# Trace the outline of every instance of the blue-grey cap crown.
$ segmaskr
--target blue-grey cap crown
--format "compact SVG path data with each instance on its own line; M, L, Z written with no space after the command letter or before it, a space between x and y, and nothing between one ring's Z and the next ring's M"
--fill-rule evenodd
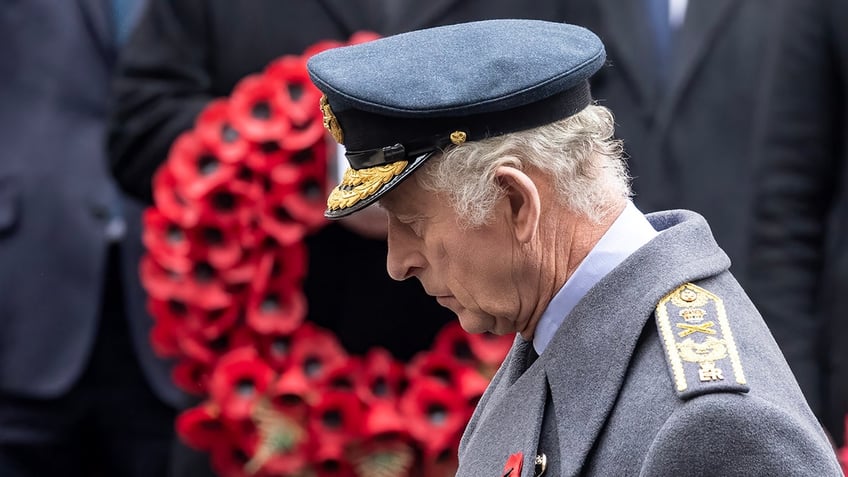
M591 31L575 25L534 20L489 20L414 31L356 45L329 50L312 57L307 64L312 81L326 94L331 107L338 113L350 108L388 116L414 118L435 117L455 117L507 110L541 100L575 86L584 81L600 68L605 60L605 51L600 39Z

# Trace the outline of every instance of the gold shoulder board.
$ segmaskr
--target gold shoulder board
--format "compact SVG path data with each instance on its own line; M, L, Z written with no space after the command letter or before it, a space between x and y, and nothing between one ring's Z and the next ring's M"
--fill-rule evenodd
M657 305L656 312L657 327L664 347L675 389L681 398L686 399L709 392L745 392L749 390L722 300L706 290L687 282L665 296Z

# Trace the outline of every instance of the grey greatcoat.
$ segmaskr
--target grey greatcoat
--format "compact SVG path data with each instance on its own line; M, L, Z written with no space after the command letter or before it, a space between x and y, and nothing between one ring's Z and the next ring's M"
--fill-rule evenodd
M507 476L509 456L520 453L523 457L522 477L534 476L539 468L533 465L537 454L544 454L547 461L545 476L651 476L806 475L819 477L842 475L831 448L763 320L729 271L729 259L715 242L703 217L686 210L649 214L649 222L661 233L610 273L587 293L565 320L544 352L535 361L531 343L518 339L481 400L465 432L459 450L459 477ZM705 300L696 307L679 307L668 300L686 284ZM687 343L722 343L718 348L686 348ZM719 350L708 361L701 358Z

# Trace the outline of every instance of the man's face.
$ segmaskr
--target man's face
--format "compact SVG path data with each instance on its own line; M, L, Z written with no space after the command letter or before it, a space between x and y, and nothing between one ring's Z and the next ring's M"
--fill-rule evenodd
M521 305L519 291L521 254L516 252L516 242L506 220L497 214L492 224L474 228L461 228L456 214L446 197L423 190L413 176L385 196L380 203L388 212L388 251L387 268L391 277L398 280L414 277L420 281L428 294L435 297L440 304L456 313L464 330L476 333L488 331L499 334L514 333Z

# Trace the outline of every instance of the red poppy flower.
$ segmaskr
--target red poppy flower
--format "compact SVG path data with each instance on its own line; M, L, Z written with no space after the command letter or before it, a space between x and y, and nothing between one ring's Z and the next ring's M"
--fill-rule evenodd
M171 376L172 380L179 388L188 393L194 395L204 395L207 393L210 370L208 366L198 361L190 359L181 359L172 369Z
M155 353L159 356L165 358L171 358L180 356L178 341L178 335L181 325L178 318L173 315L166 309L167 303L148 296L146 307L148 312L154 319L154 323L150 331L150 342ZM157 310L165 307L166 312L162 313Z
M248 325L254 330L263 334L289 334L300 326L306 316L306 299L300 286L299 267L305 267L305 253L301 247L287 247L276 253L268 253L261 260L247 305L246 317Z
M277 83L279 89L282 93L279 97L283 110L287 113L292 128L280 138L280 144L284 149L293 150L302 150L308 148L323 137L325 133L319 106L319 101L322 93L314 86L309 77L302 58L293 56L285 56L271 63L265 70L265 77Z
M433 378L421 378L411 382L410 386L401 399L400 404L400 410L407 420L410 433L418 442L426 456L432 457L448 448L452 440L464 427L470 414L470 410L464 400L453 388L448 387Z
M407 423L402 415L397 408L397 403L393 401L378 401L371 404L366 411L363 429L364 436L369 439L384 439L388 438L401 439L405 439L409 437L409 433Z
M248 301L247 306L247 324L255 331L265 334L284 334L291 333L299 327L306 316L306 297L296 284L283 280L275 280L267 284L267 288L263 290L255 290Z
M345 360L330 368L322 377L317 384L320 387L337 391L354 392L363 385L361 383L363 376L363 365L361 357L351 356Z
M327 440L322 438L319 442L318 446L311 459L313 463L312 467L315 472L317 477L357 477L353 467L347 458L346 451L347 447L346 443L332 440Z
M220 273L211 263L204 261L196 261L193 266L191 272L186 276L187 282L187 289L188 297L184 300L198 307L208 310L215 310L228 307L233 304L233 298L226 285L220 277Z
M325 390L318 398L310 413L310 431L319 436L322 443L334 443L343 444L361 435L364 416L363 404L354 393L341 391Z
M307 230L311 232L326 224L326 218L322 215L326 207L326 192L328 188L326 162L326 152L323 157L315 157L316 163L307 168L303 166L298 180L295 184L295 191L284 196L278 204L282 205L291 217L307 226ZM322 153L326 146L316 146L313 150L316 156Z
M291 126L283 106L282 92L277 89L275 83L269 80L262 75L249 75L241 80L236 86L230 98L230 105L229 116L234 128L247 139L256 143L275 142L289 131Z
M180 225L166 217L157 208L147 208L143 214L143 229L142 240L148 252L155 257L156 261L169 269L181 272L185 272L190 269L191 261L189 257L191 249L191 242Z
M227 419L236 420L250 417L258 398L268 389L274 378L274 371L258 356L254 350L247 348L241 348L229 352L219 360L210 378L209 389L212 399L220 406L222 415Z
M187 285L187 281L184 275L163 266L156 262L151 255L145 255L142 259L140 265L140 278L145 289L149 295L162 301L166 301L172 298L180 298L185 295L185 289Z
M289 368L291 361L291 345L292 337L288 334L257 334L256 349L262 357L276 372L281 373Z
M229 343L229 336L225 336L215 339L207 339L198 333L192 333L187 330L181 330L178 336L178 343L181 354L193 360L203 364L212 369L215 364L221 356L230 350Z
M469 345L476 358L485 364L498 366L502 363L509 351L515 338L514 334L500 336L489 333L483 333L479 334L469 334Z
M236 325L239 315L238 307L232 306L208 310L200 308L175 300L160 300L151 297L148 301L148 310L156 319L157 323L162 323L169 327L172 333L192 334L197 335L207 340L217 339L230 330Z
M251 477L246 469L251 460L250 456L252 450L246 451L233 441L227 440L215 443L210 450L211 463L216 475L220 477Z
M466 364L475 362L475 356L470 345L470 334L464 330L458 322L451 322L444 326L439 332L434 340L433 351L440 354L449 355L458 361Z
M191 447L198 450L207 451L217 444L227 439L226 431L215 407L208 403L207 403L188 409L179 414L176 420L175 426L178 434L185 443Z
M523 464L523 453L519 452L510 455L505 464L504 469L504 475L508 475L510 477L518 477L520 476Z
M250 222L255 213L256 199L234 189L232 181L213 187L205 194L197 199L200 216L198 221L202 218L203 222L209 224L216 224L229 227L242 227Z
M389 352L381 348L374 348L367 353L363 362L363 377L359 380L358 393L364 401L374 406L377 402L386 401L393 402L399 395L402 389L406 384L406 375L404 365L393 358Z
M302 370L307 379L313 382L320 382L329 370L341 365L347 359L347 355L334 335L305 321L302 326L293 334L292 357L293 366L296 366Z
M226 163L236 163L242 160L250 149L250 144L233 126L229 118L229 101L225 99L217 99L210 102L198 116L194 130L203 145L210 149L217 158Z
M154 261L149 254L142 258L140 269L141 279L144 287L150 295L160 300L194 305L207 310L215 310L227 308L233 303L230 295L216 276L216 271L209 264L202 262L194 263L191 272L187 274L183 274L167 269Z
M255 278L259 264L259 260L257 257L262 256L246 247L243 250L243 254L239 261L231 267L223 268L217 270L218 276L226 289L231 291L235 294L248 288L251 281Z
M229 181L235 176L237 169L233 164L224 162L192 132L185 132L178 137L173 144L169 153L169 164L177 181L181 184L181 189L189 199L196 199L206 195L212 190Z
M245 163L250 169L259 174L262 179L265 180L269 172L274 169L277 165L288 162L292 156L292 152L282 148L279 141L266 141L262 143L255 143L245 157ZM259 184L264 187L266 192L270 185L266 182Z
M264 204L259 217L259 222L260 228L277 242L282 245L286 246L296 244L302 241L306 235L309 229L306 225L296 219L286 207L285 202L286 198L290 197L293 193L285 193L278 196L270 196Z
M241 236L237 227L227 227L212 223L201 223L193 229L192 240L196 247L198 256L205 257L212 266L218 270L228 269L236 265L243 256L243 249L239 240Z
M434 451L429 455L424 456L422 464L422 468L421 477L450 477L455 476L458 466L458 444L462 433L457 433L454 438L450 440L439 450Z
M459 373L465 367L451 355L445 353L433 352L422 352L415 356L411 362L408 370L410 379L415 380L425 378L431 378L447 386L455 387L459 385Z
M268 396L275 410L283 414L303 422L306 420L310 405L316 401L316 396L319 391L306 377L302 370L297 367L292 367L281 374L268 392Z
M457 379L459 386L459 392L466 401L470 407L476 406L488 386L490 380L481 375L479 371L472 367L463 367L457 374Z
M184 228L193 227L197 222L200 215L200 210L197 203L190 201L181 189L180 184L175 177L171 163L168 161L159 168L154 176L152 185L154 202L157 209L166 217Z

